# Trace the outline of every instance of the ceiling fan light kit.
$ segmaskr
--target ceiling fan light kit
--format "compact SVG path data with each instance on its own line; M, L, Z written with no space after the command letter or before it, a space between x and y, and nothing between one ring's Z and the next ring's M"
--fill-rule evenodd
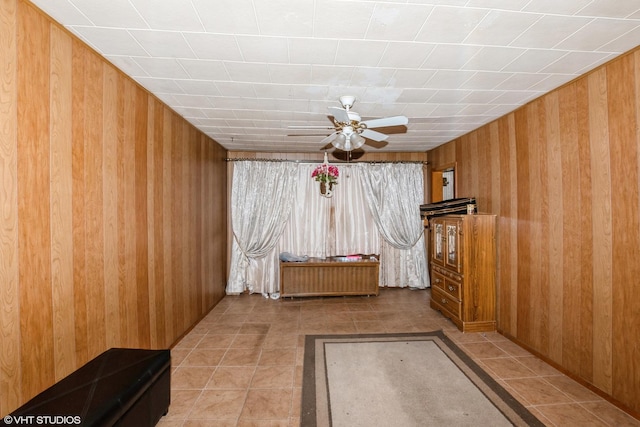
M326 144L330 143L336 148L348 152L360 148L365 144L367 139L377 142L381 142L386 140L389 136L371 129L372 128L398 126L408 124L408 118L404 116L397 116L361 121L361 116L357 113L350 110L356 100L355 96L341 96L339 100L343 108L335 107L328 107L329 111L333 118L333 122L335 131L322 140L320 144Z

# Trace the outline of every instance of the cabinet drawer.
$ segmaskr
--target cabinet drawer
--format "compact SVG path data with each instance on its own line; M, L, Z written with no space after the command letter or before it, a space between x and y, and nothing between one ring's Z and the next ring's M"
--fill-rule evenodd
M439 288L432 288L431 295L432 300L438 305L444 309L448 311L454 316L458 318L460 317L461 307L461 303L450 295L446 293Z
M461 291L461 285L459 280L454 280L460 277L451 273L445 270L441 271L440 269L433 268L431 273L432 282L432 286L438 287L458 300L462 300Z
M461 295L461 287L460 283L447 279L445 282L444 287L444 291L450 295L458 300L462 300L463 299Z
M432 270L432 278L431 276L432 282L432 286L437 287L443 290L445 289L445 284L446 280L445 276L434 270Z

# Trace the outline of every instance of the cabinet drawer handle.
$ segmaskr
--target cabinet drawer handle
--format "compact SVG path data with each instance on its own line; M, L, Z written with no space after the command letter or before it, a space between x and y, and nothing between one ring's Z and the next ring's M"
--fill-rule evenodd
M455 291L456 288L453 286L449 285L448 287L449 291L453 291L451 292Z
M441 279L437 279L436 278L435 283L441 283L442 282Z
M445 304L448 302L445 298L442 298L442 303Z

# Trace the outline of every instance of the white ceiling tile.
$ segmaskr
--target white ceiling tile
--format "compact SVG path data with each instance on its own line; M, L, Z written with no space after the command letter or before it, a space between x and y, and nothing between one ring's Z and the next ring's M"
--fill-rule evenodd
M492 8L506 10L512 10L517 11L522 10L524 6L531 2L531 0L470 0L464 4L467 7L471 7Z
M221 34L193 33L183 33L185 39L197 58L205 60L209 59L216 60L242 61L243 59L235 36L231 35Z
M512 76L512 73L496 72L476 72L459 87L463 89L486 90L492 90Z
M511 43L511 46L525 47L530 48L551 48L557 45L561 41L572 35L589 23L593 19L582 17L552 16L543 16L527 29Z
M364 39L375 6L374 2L351 1L337 0L328 0L326 1L317 2L314 14L315 19L312 28L314 37L319 38L342 39Z
M214 82L221 96L246 97L256 97L255 85L257 84L251 83L229 82Z
M306 65L292 64L288 65L282 64L270 64L268 68L268 76L270 76L270 82L277 84L311 84L311 77L312 69L311 65Z
M433 8L430 6L407 4L408 5L377 3L373 12L365 37L366 39L377 40L413 40L420 30Z
M287 99L294 98L294 91L292 85L282 84L252 84L251 89L258 98L270 98Z
M430 69L460 69L483 48L477 46L458 44L442 44L436 46L423 64L421 68Z
M273 35L282 36L305 37L312 36L313 27L314 5L314 0L298 0L294 1L286 0L253 0L254 7L258 22L259 31L261 35Z
M148 28L147 24L143 18L128 0L93 1L91 0L73 0L74 5L81 10L86 17L95 25L101 27L126 28L130 29L135 28Z
M639 26L624 34L618 38L602 46L600 50L608 52L625 52L640 45L640 26Z
M173 96L170 98L174 100L170 105L173 107L174 111L188 119L194 118L196 119L200 119L205 117L206 108L194 107L183 107L178 105Z
M434 44L406 42L389 42L378 64L379 67L402 68L420 68L435 46Z
M422 29L416 37L418 41L438 43L459 43L466 39L471 31L475 28L487 14L488 10L480 9L453 7L439 7L435 8L423 25Z
M389 86L401 88L423 88L431 78L435 75L436 71L434 70L419 70L399 69L394 74L389 83Z
M528 89L538 84L545 79L546 79L547 75L543 74L529 73L519 73L511 76L494 88L497 90L516 90L524 88Z
M469 71L441 70L438 70L433 76L425 85L427 88L442 89L453 89L462 88L463 84L476 74L476 73Z
M168 78L185 79L189 77L177 60L173 59L136 57L134 59L138 64L150 77L161 78Z
M348 85L355 67L339 66L311 65L311 83L318 85Z
M393 88L384 88L378 87L372 86L374 87L367 87L364 93L360 96L359 102L365 103L369 103L374 104L372 108L373 112L378 106L375 104L386 104L388 105L396 103L403 92L403 89Z
M591 2L578 12L580 15L619 18L623 18L637 12L640 8L640 3L636 0L594 0Z
M545 73L565 73L569 70L576 70L572 73L576 74L583 68L588 67L606 57L608 57L608 54L593 52L570 52L541 71Z
M464 64L461 68L466 70L487 71L497 71L501 70L506 66L511 63L525 52L525 50L520 48L500 47L489 46L482 48Z
M458 103L469 96L473 92L470 90L438 90L429 100L430 103L438 103L445 104Z
M182 90L185 94L194 95L220 96L221 94L218 88L214 83L210 81L198 80L177 80L176 83Z
M487 104L491 102L496 98L502 94L502 91L490 90L472 90L462 101L469 104Z
M341 40L338 45L335 62L336 65L367 66L377 66L381 59L387 46L387 42L379 41L347 40Z
M186 59L178 61L182 68L186 71L190 78L201 80L230 80L230 77L224 64L222 61L204 60L190 60Z
M531 1L521 10L528 12L535 12L547 14L570 15L576 14L593 0L565 0L561 1L557 0L534 0L536 1Z
M270 82L269 73L269 66L265 63L253 63L235 62L225 61L224 63L230 78L232 81L241 82L257 82L268 83Z
M288 43L286 39L281 37L269 37L247 36L237 36L236 38L243 60L249 62L264 62L289 63Z
M502 71L515 72L527 72L525 73L538 72L547 67L559 59L567 53L566 51L556 50L528 49L521 55L502 69Z
M144 18L144 19L151 29L165 30L186 31L203 31L204 29L199 17L191 2L181 2L180 6L176 7L176 0L129 0L134 7ZM111 4L111 0L106 3Z
M507 91L502 95L496 98L493 102L500 104L522 104L539 97L543 93L532 91Z
M174 94L173 97L178 103L178 105L182 107L199 108L211 108L212 104L209 102L209 98L205 96L195 95L190 95Z
M122 71L126 74L132 77L141 76L147 76L146 72L142 69L138 63L134 61L132 57L126 56L105 56L111 63Z
M103 28L89 27L74 27L73 31L98 51L104 55L148 56L147 52L138 43L126 29Z
M253 6L252 0L216 0L215 2L208 0L191 0L198 13L206 31L213 33L238 34L259 34L258 26Z
M386 87L389 83L395 71L394 69L386 68L364 67L356 67L351 78L351 85L365 87L375 86L380 87L378 86Z
M131 35L143 48L148 55L156 57L185 58L195 58L195 55L190 48L181 33L176 32L149 30L130 30Z
M165 93L182 94L186 92L179 86L175 80L171 79L163 79L143 77L139 77L135 80L151 92L156 93Z
M328 94L328 87L320 85L287 85L292 89L293 97L296 99L325 100Z
M538 14L513 12L497 10L493 10L487 14L473 31L469 35L464 41L465 43L485 45L491 45L508 46L525 30L537 21L542 16Z
M424 117L428 117L432 115L433 111L436 109L437 105L422 103L408 103L402 111L402 114L410 118Z
M574 78L574 75L551 74L546 77L546 78L530 88L532 90L543 92L548 92L566 83Z
M69 0L50 0L42 3L39 6L44 12L59 22L67 26L78 25L86 26L87 25L91 25L91 21Z
M597 50L607 43L608 40L616 39L629 31L636 29L639 23L632 21L628 21L604 19L596 19L585 26L568 38L554 46L554 48L561 49L586 51Z
M336 57L338 40L332 39L294 38L288 39L289 57L289 61L293 64L316 64L333 65Z

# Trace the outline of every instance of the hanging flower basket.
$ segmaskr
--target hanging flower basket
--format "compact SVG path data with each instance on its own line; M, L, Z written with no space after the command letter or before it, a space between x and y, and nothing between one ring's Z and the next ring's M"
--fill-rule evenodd
M325 197L332 197L333 187L338 184L339 171L337 167L328 163L327 155L325 152L324 162L316 167L310 176L320 183L320 194Z

